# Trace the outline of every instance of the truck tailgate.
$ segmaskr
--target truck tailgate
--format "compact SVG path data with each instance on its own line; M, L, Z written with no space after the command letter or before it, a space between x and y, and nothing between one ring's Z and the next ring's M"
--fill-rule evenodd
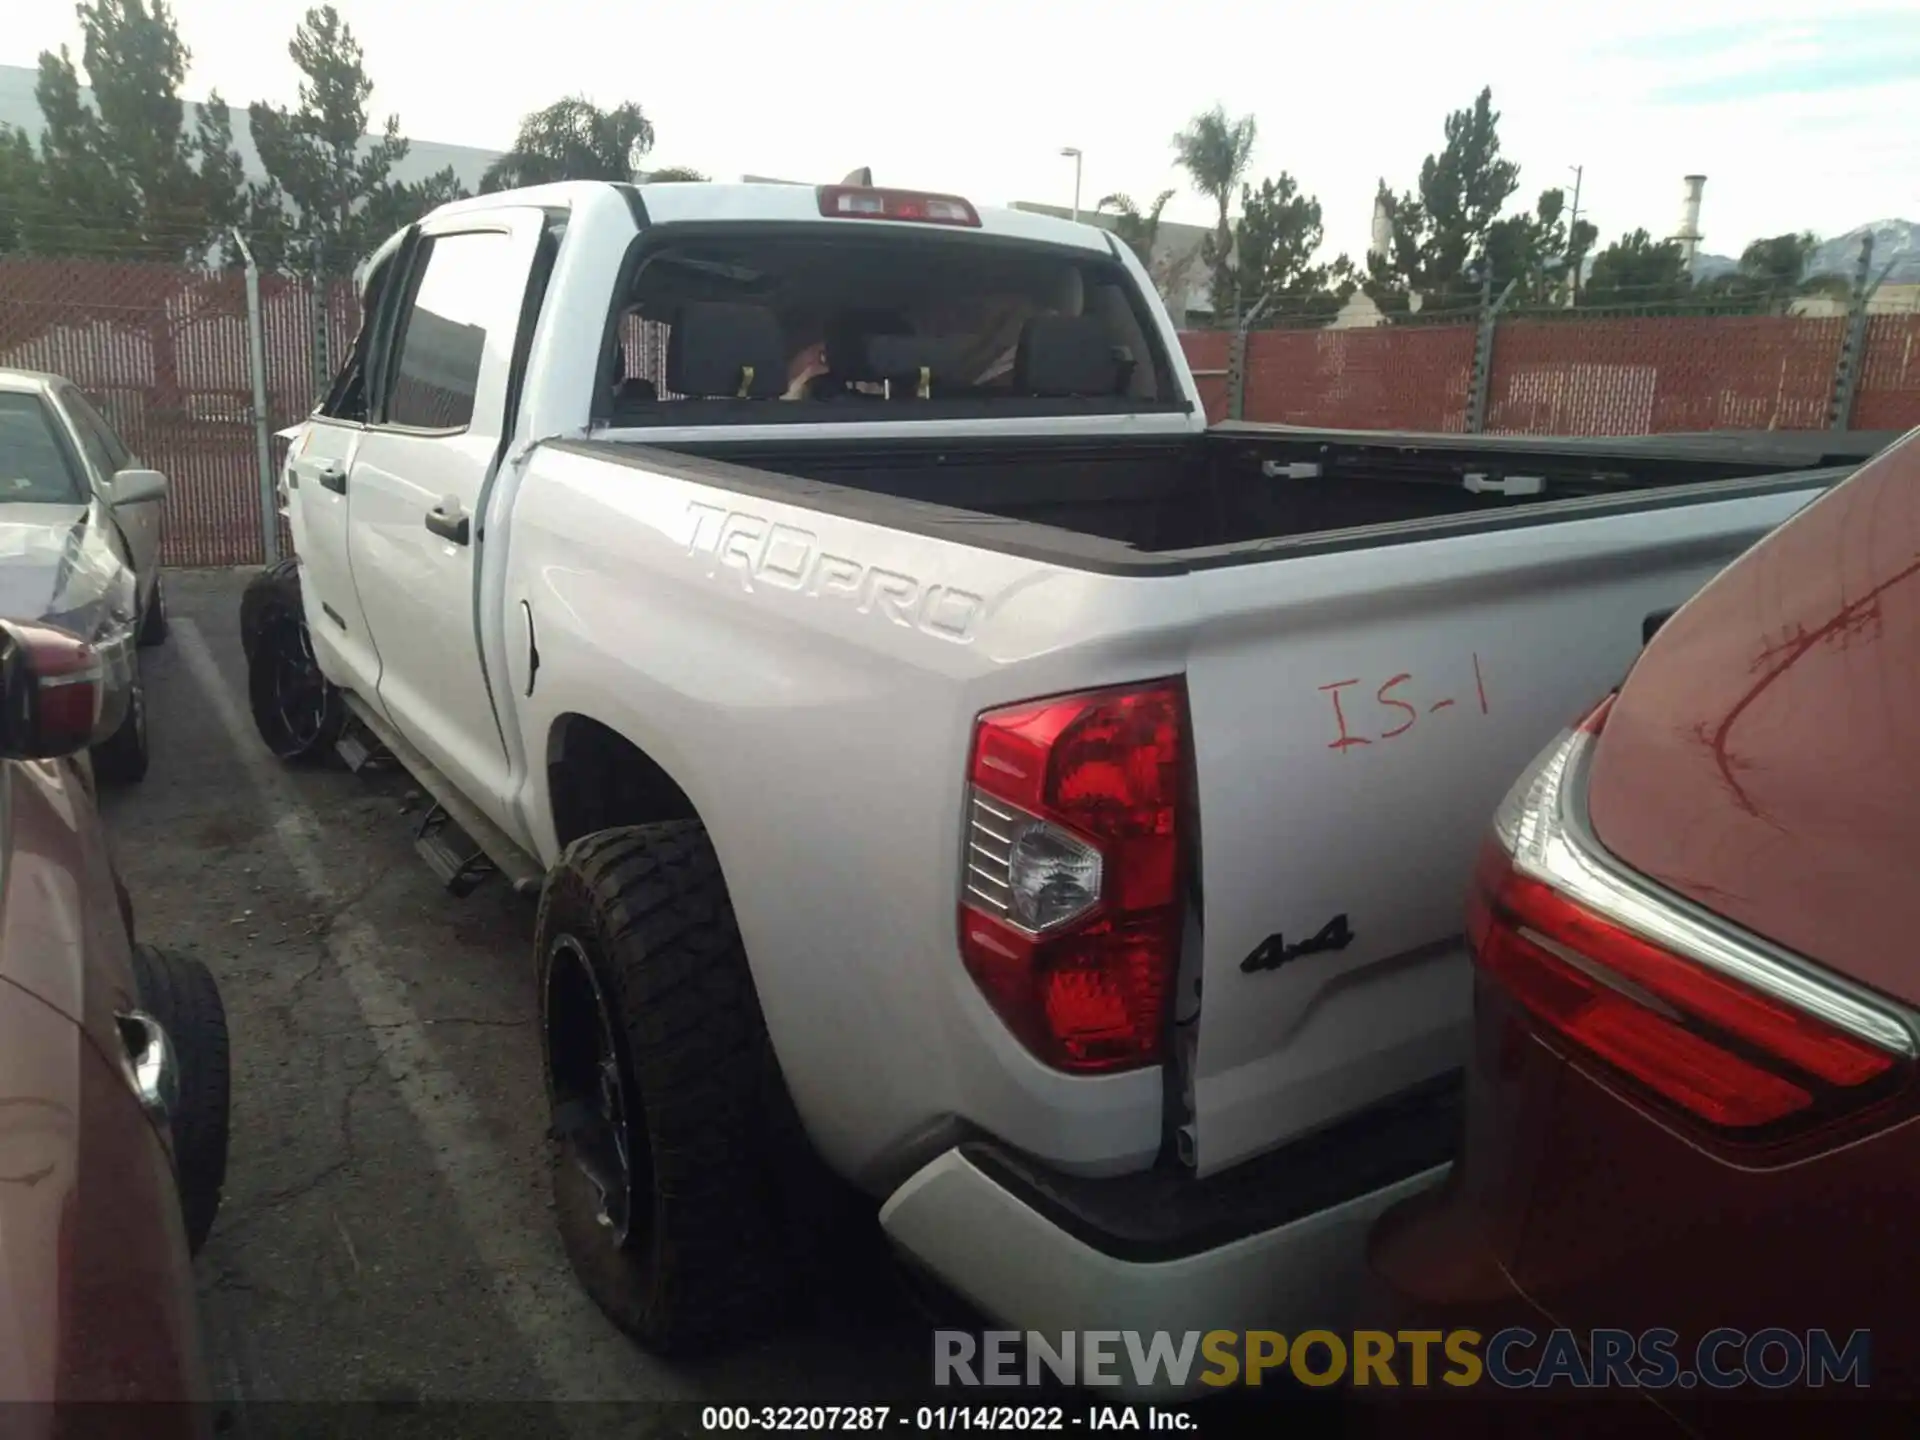
M1189 1147L1197 1172L1207 1175L1462 1063L1471 983L1460 938L1465 887L1489 816L1526 760L1619 680L1641 647L1646 619L1681 604L1723 565L1819 492L1813 488L1547 522L1510 530L1193 573L1197 623L1187 673L1197 770L1202 908L1198 1026L1184 1025Z

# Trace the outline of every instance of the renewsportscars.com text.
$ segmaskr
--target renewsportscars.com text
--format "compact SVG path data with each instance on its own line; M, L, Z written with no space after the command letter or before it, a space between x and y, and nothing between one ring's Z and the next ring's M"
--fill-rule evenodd
M1688 1345L1671 1329L1571 1331L1510 1328L1487 1334L1475 1330L1306 1331L1290 1336L1277 1331L1137 1332L935 1331L933 1381L938 1387L1031 1386L1054 1383L1083 1386L1259 1386L1270 1376L1312 1386L1568 1388L1713 1389L1867 1386L1870 1382L1871 1333L1771 1328L1751 1332L1717 1328Z

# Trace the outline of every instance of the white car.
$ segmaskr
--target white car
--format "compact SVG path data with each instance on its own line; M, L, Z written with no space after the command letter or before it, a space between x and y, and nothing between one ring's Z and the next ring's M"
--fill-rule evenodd
M124 782L142 779L148 764L147 710L136 648L162 644L168 631L159 557L166 476L141 465L75 385L63 378L31 371L0 369L0 616L56 623L90 641L113 677L102 693L112 712L92 753L94 772L105 781Z
M571 184L457 201L392 239L369 264L362 335L325 403L293 440L283 479L298 558L253 583L242 614L260 733L289 760L328 753L350 722L399 759L439 802L422 847L453 884L483 858L543 899L536 940L560 1230L578 1275L612 1318L661 1351L718 1344L764 1325L806 1286L822 1175L863 1200L902 1253L1001 1322L1026 1330L1337 1326L1371 1218L1444 1174L1454 1150L1470 991L1459 904L1486 819L1527 757L1625 670L1650 623L1871 452L1849 436L1598 441L1349 433L1207 423L1176 333L1133 253L1099 229L949 197L852 186Z

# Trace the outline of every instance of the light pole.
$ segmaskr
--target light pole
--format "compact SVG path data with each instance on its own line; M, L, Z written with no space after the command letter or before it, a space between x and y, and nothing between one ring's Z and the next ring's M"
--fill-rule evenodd
M1580 199L1584 168L1582 164L1569 167L1575 178L1573 197L1568 226L1569 253L1571 274L1567 302L1569 308L1577 305L1580 285L1580 270L1583 263L1583 257L1573 242L1580 215Z
M1081 185L1083 154L1079 148L1068 146L1060 150L1061 157L1069 157L1074 160L1075 174L1072 213L1072 220L1077 223L1080 219Z

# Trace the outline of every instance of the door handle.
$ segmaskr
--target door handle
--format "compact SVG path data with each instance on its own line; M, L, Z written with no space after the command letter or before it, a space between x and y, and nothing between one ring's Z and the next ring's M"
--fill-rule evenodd
M426 527L431 533L454 544L464 546L470 543L470 517L463 513L457 501L451 496L445 501L427 512L424 521Z
M345 494L347 479L346 470L338 464L329 462L323 464L318 468L316 478L322 487L337 494Z

